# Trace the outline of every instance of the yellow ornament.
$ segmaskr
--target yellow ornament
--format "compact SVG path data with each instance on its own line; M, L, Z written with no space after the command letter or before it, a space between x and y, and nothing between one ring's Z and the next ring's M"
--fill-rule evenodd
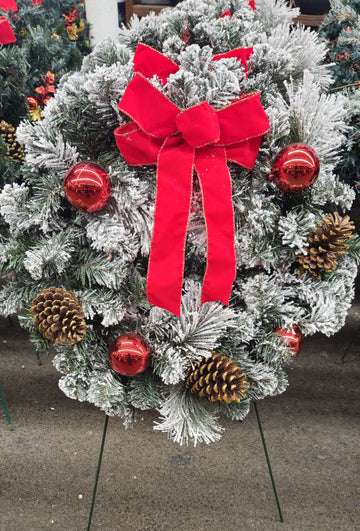
M70 40L77 40L79 36L79 32L80 34L85 28L85 24L83 19L81 19L78 27L76 23L73 23L66 28Z
M41 108L38 104L36 107L32 109L28 109L28 112L31 117L33 121L40 121L43 119L43 115L41 111Z

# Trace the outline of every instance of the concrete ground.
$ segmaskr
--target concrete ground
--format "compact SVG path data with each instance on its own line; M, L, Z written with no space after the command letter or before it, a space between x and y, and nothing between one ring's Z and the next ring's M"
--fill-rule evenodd
M261 442L254 409L243 423L224 422L226 430L221 441L209 446L181 447L167 440L165 435L151 430L155 415L147 414L131 430L125 431L119 418L110 418L91 529L134 531L146 530L169 531L298 530L360 530L359 498L359 399L360 335L342 364L340 357L359 326L360 302L353 306L343 331L329 339L319 336L307 339L303 350L290 369L290 386L284 395L258 403L285 523L280 523ZM25 332L15 322L12 326L4 318L0 322L0 381L15 430L10 432L0 403L0 531L86 530L105 416L93 406L68 399L57 387L58 375L51 363L51 357L43 357L40 367Z

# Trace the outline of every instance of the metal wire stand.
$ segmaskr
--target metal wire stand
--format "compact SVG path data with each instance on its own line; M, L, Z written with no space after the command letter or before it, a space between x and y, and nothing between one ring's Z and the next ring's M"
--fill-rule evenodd
M270 461L268 453L265 439L263 431L256 401L254 401L255 410L258 423L258 425L261 437L268 468L269 473L275 498L279 515L280 521L280 522L284 522L283 517L279 500L274 479L272 472Z
M90 531L92 519L93 512L95 504L97 488L98 484L99 475L101 466L104 447L106 435L109 416L107 415L106 415L101 445L99 457L97 470L96 474L92 500L91 506L88 523L87 531Z
M37 359L38 365L42 365L42 361L41 361L38 349L35 346L35 351Z
M90 511L88 522L87 531L90 531L92 520L93 513L95 505L97 489L102 460L106 436L109 417L106 414L102 438L98 463L93 491L92 501ZM272 471L269 457L265 440L264 434L262 428L260 417L258 409L256 402L254 402L256 415L257 419L262 442L267 463L272 486L276 502L280 520L280 523L284 521L278 496Z
M11 432L13 430L13 426L11 422L11 421L7 407L4 395L0 384L0 394L2 402L5 411L6 419L7 417L8 426Z
M343 355L341 359L341 363L342 361L343 363L346 356L356 339L360 331L360 324L357 330L351 340Z

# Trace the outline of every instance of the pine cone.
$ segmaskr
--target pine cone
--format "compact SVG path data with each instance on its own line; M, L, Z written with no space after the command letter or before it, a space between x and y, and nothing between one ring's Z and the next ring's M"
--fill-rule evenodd
M298 255L294 258L301 266L298 270L298 275L307 270L316 278L320 279L323 272L329 273L335 270L338 264L337 259L337 255L344 255L349 246L344 241L353 237L352 232L355 228L354 224L347 215L342 218L336 211L334 214L330 214L320 222L318 222L318 226L316 230L308 236L309 247L305 248L307 255Z
M0 125L0 134L8 148L8 152L7 156L10 158L19 162L22 162L25 156L24 147L20 145L17 139L14 127L10 124L3 120L1 120Z
M196 363L194 369L190 368L187 370L186 387L190 389L192 393L198 393L200 397L206 397L213 402L218 401L229 404L231 401L240 402L241 398L246 396L245 390L251 385L246 381L246 375L241 372L241 368L235 365L235 362L218 352L213 352L211 357L206 358L204 357Z
M72 345L82 340L86 332L87 327L84 318L84 314L79 301L71 291L66 292L63 288L51 287L42 291L32 302L30 313L34 315L34 324L38 327L40 332L48 339L53 341L58 344L65 343Z

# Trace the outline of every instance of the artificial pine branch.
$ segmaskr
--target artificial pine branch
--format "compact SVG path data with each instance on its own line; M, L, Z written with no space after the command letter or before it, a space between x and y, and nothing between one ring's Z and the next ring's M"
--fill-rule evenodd
M360 157L359 153L360 129L359 125L360 115L360 98L358 89L360 81L360 50L359 46L360 36L360 0L332 0L330 10L319 30L320 37L326 42L328 49L328 61L331 62L333 80L330 91L343 94L347 98L348 114L348 121L350 128L347 135L347 143L341 151L341 157L335 169L336 174L359 191L360 179Z

